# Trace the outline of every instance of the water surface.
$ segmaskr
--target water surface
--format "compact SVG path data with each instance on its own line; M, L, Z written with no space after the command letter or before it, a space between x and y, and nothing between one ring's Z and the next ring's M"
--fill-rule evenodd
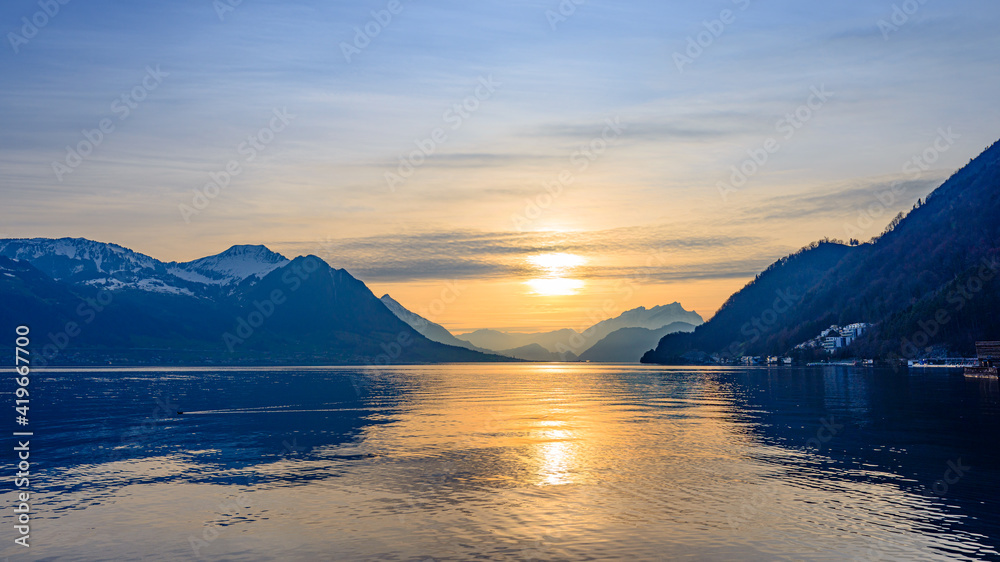
M970 380L945 372L911 374L847 368L783 369L680 368L583 364L518 364L382 368L92 370L39 372L31 383L35 512L30 550L14 545L12 530L0 553L13 559L224 559L228 560L411 559L464 560L477 559L912 560L998 559L1000 480L1000 392L995 381ZM2 500L10 507L15 496L8 481ZM3 510L3 529L12 529L13 513ZM15 472L7 454L4 470Z

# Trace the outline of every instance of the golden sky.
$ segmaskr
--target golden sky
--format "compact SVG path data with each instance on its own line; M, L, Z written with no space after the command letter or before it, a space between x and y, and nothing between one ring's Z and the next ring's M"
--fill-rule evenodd
M999 43L995 2L956 12L948 4L923 4L909 24L889 33L877 24L892 11L860 0L801 10L796 2L735 3L736 21L685 65L676 57L719 11L698 2L587 2L566 21L553 23L538 2L488 2L472 5L410 4L358 53L342 49L371 18L372 6L318 3L247 2L221 19L206 5L167 2L142 8L115 6L117 20L100 43L82 40L106 15L98 6L79 7L3 57L5 82L0 87L0 237L82 237L119 244L165 261L185 261L218 253L235 244L263 244L286 255L317 254L418 313L431 308L447 283L457 283L462 293L431 318L458 333L479 328L529 330L584 326L631 308L679 302L709 318L730 294L775 260L821 237L869 239L996 138ZM565 255L557 272L539 256Z

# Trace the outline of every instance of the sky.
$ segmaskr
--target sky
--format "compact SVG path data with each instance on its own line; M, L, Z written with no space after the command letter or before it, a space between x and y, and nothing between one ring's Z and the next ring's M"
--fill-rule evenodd
M218 253L235 244L263 244L288 256L315 254L458 334L483 327L515 331L582 328L631 308L679 302L708 319L727 298L772 262L819 238L868 240L1000 136L1000 3L984 0L809 3L775 0L657 1L321 1L203 0L139 3L69 0L9 0L0 7L0 198L0 237L81 237L120 244L165 261L184 261Z

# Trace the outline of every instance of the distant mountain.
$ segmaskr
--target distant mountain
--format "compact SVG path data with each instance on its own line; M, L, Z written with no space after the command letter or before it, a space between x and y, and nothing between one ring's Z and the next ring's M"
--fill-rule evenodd
M625 312L617 317L598 322L580 333L575 330L569 329L538 333L513 333L484 329L460 335L459 339L468 341L480 348L507 353L513 350L536 344L551 352L574 358L613 332L622 328L636 327L658 329L675 322L684 322L696 326L703 323L702 317L695 312L686 310L677 302L667 305L657 306L650 309L640 307ZM638 355L630 360L637 360Z
M488 329L481 329L473 332L460 335L459 339L467 341L478 347L496 351L511 350L536 344L545 349L552 352L558 352L560 345L568 345L572 338L580 336L577 331L570 329L564 329L550 332L538 333L511 333Z
M164 263L119 246L81 239L0 240L0 329L13 333L16 325L26 324L32 329L37 364L378 364L489 361L503 361L507 358L441 344L427 339L397 317L358 280L312 255L289 260L261 246L235 246L219 255L184 263Z
M703 324L704 320L697 312L685 310L680 303L675 302L668 305L657 306L650 309L640 307L624 312L617 317L599 322L587 329L583 334L592 340L600 340L615 331L624 328L644 328L656 330L673 323L681 322L696 326Z
M657 342L665 335L680 332L693 332L697 326L684 322L675 322L655 330L646 328L622 328L612 332L596 343L579 356L580 361L627 363L636 363L644 352L656 346Z
M548 350L536 343L533 343L522 347L496 352L502 355L527 361L548 362L552 362L573 361L577 360L577 356L570 352L562 353L553 352Z
M816 243L773 264L723 305L713 318L690 334L667 335L643 358L643 362L669 363L684 362L683 355L693 352L713 353L725 356L782 354L829 326L865 322L875 325L845 353L873 357L912 357L931 353L936 345L949 353L972 355L975 340L1000 340L1000 149L1000 143L996 143L945 182L907 215L897 216L882 235L861 246L847 246L832 240Z
M431 341L487 353L491 353L490 350L479 348L467 341L459 339L444 327L428 320L408 310L387 294L380 299L386 307L398 317Z

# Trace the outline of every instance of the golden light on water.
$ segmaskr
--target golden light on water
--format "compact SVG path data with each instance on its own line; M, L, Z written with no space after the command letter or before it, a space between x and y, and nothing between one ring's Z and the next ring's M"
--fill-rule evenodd
M578 255L565 253L548 253L529 257L527 261L544 276L526 281L534 294L546 296L564 296L575 295L584 287L585 283L578 279L573 279L569 277L574 269L586 263L586 259Z
M572 448L573 444L568 440L571 436L566 431L557 430L546 433L544 437L552 440L541 444L537 448L537 454L540 461L539 473L540 479L539 485L558 485L567 484L572 482L571 474L577 462Z

